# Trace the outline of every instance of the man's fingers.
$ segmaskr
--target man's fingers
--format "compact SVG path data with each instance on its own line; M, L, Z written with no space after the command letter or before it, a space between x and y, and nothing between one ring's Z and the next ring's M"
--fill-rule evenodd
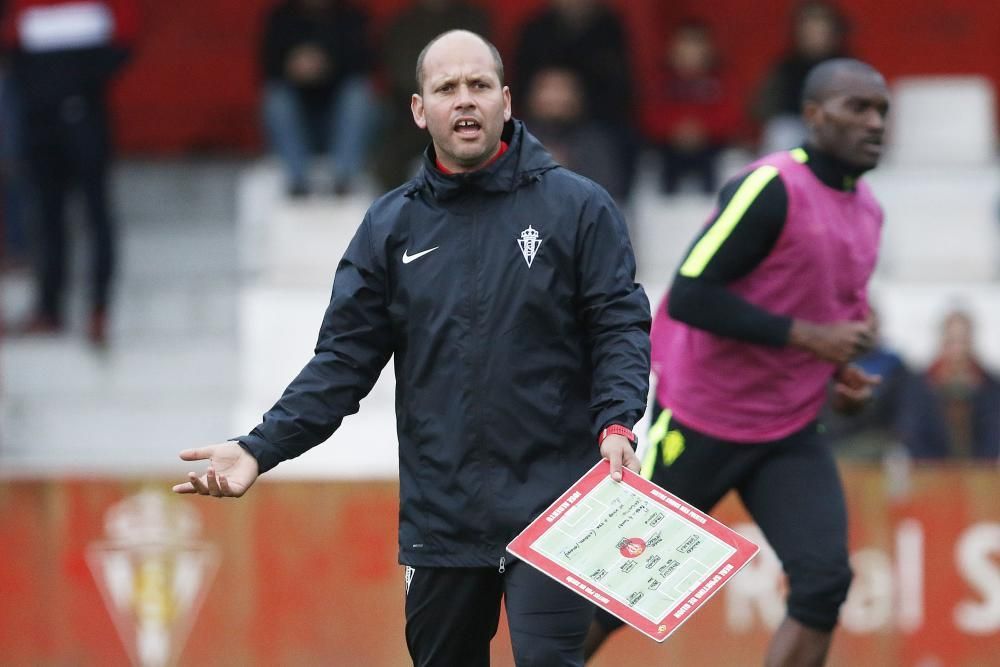
M238 494L234 493L231 488L228 479L225 475L219 474L218 477L219 485L223 496L238 497Z
M864 387L869 387L874 386L880 384L882 379L880 375L872 375L868 374L861 370L859 378Z
M213 452L213 448L207 447L202 448L194 448L182 450L179 455L182 460L189 461L203 460L211 458Z
M195 492L201 495L209 495L209 491L207 486L195 472L189 472L189 482L192 486Z
M213 466L209 466L206 477L209 494L216 497L220 497L223 495L217 479L216 472Z
M836 387L836 392L843 397L856 401L866 400L871 394L871 388L867 385L855 388L844 384L838 384Z
M638 474L641 472L641 462L637 455L632 451L626 452L626 459L624 465L630 470Z
M611 478L615 481L620 481L622 478L622 451L618 448L613 448L609 454L610 470Z
M881 376L869 374L859 367L852 365L845 368L838 378L840 383L853 388L867 387L876 385L881 382Z
M232 490L226 477L216 472L211 466L203 478L193 471L188 473L189 481L173 486L172 489L175 493L208 495L216 497L237 496Z

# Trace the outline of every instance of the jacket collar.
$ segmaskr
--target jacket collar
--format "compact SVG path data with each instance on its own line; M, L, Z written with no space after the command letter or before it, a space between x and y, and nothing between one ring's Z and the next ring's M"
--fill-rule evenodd
M528 132L520 120L512 119L504 125L502 137L509 145L507 151L494 162L477 171L455 174L445 174L436 168L436 154L432 143L424 151L421 170L404 193L409 197L420 191L426 191L434 198L442 201L452 199L465 193L473 191L499 193L512 192L524 184L537 179L543 173L558 166L551 156L537 139Z

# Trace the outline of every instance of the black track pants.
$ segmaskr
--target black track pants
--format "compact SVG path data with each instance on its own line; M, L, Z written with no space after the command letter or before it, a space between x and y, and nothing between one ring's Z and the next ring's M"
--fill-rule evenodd
M516 561L507 566L503 574L495 568L407 568L406 619L406 642L416 667L476 667L489 665L490 641L497 632L502 598L506 607L515 661L518 667L567 667L583 665L583 643L595 608L583 598L522 562Z

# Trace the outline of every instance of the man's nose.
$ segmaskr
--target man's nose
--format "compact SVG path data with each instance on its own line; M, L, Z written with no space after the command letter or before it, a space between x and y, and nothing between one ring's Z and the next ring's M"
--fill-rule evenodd
M456 107L461 108L465 108L475 105L474 98L471 94L470 88L465 85L459 86L456 98Z
M869 109L865 117L865 124L867 128L874 130L883 130L885 127L886 119L883 113L877 109Z

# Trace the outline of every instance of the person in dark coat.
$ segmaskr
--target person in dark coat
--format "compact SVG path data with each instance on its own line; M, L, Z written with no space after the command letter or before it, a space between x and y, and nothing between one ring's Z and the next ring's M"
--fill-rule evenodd
M804 0L795 6L792 17L791 45L786 53L771 66L752 99L751 114L762 126L760 151L764 154L793 148L806 139L807 131L800 118L804 85L808 74L818 63L847 56L849 52L847 45L848 21L836 6L824 0Z
M370 44L367 15L346 0L284 0L273 9L266 21L260 56L264 79L263 116L269 140L284 165L288 195L296 197L309 193L308 167L312 153L322 151L329 155L334 194L348 194L367 161L376 106L370 73L374 63L374 50Z
M583 642L594 611L590 601L506 554L504 546L602 457L609 459L612 479L621 480L623 466L639 470L632 428L645 410L649 371L649 304L643 289L634 281L635 263L624 220L606 190L559 165L511 114L511 97L497 50L478 34L454 30L432 40L417 59L418 85L410 103L414 122L432 137L419 176L379 198L369 210L338 267L314 356L256 428L234 442L183 451L183 460L209 460L209 469L174 487L175 492L218 496L242 496L258 475L326 440L373 386L385 363L394 358L400 466L399 560L406 566L406 641L415 665L487 665L503 600L518 665L583 665Z
M109 87L129 57L138 31L137 7L132 0L88 0L74 4L52 0L21 0L9 3L4 15L3 34L5 50L9 53L12 83L17 92L22 148L29 178L39 201L38 300L32 320L25 326L23 334L56 334L64 328L68 254L68 198L75 189L82 193L91 241L91 280L88 337L97 346L106 344L110 292L115 263L114 218L109 199L109 179L113 153L113 141L107 102Z
M629 44L629 33L619 13L600 0L553 0L523 26L518 36L515 55L515 88L525 93L539 71L555 67L569 70L575 73L582 85L587 119L601 126L614 139L614 151L604 159L622 175L624 194L629 194L633 182L639 147L635 116L636 104Z
M417 0L389 19L380 41L382 69L385 83L387 107L384 111L384 121L375 156L375 174L382 190L391 190L412 178L419 166L421 153L426 145L426 134L414 125L409 108L410 99L414 91L414 62L424 46L437 35L452 29L466 29L489 38L491 34L489 14L482 8L463 0Z
M1000 379L986 368L974 350L974 324L970 315L962 310L952 310L943 320L939 350L931 364L909 391L904 420L907 424L905 443L911 456L919 460L976 460L996 462L1000 457Z

